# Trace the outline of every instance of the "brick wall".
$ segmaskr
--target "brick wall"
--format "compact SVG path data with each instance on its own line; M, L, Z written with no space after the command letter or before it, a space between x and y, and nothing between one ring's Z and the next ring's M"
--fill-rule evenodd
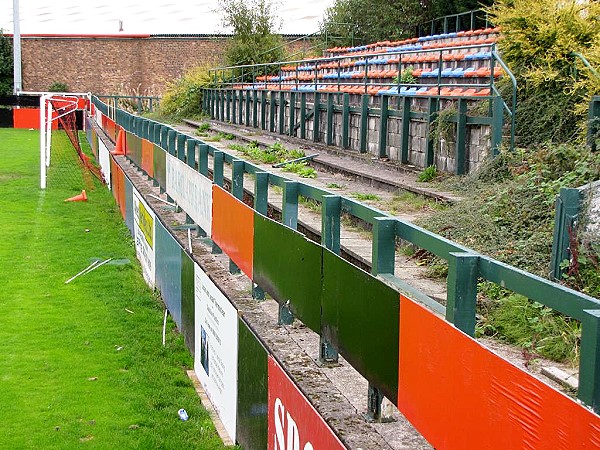
M222 62L222 54L228 38L220 36L196 37L113 37L23 36L22 41L22 57L23 91L46 91L53 82L65 82L72 92L92 92L96 94L161 95L167 82L178 77L190 67L206 64L216 65ZM297 47L304 44L300 42L292 46Z

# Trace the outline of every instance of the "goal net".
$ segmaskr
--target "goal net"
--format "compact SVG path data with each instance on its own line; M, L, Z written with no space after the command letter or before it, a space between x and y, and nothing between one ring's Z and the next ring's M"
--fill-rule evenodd
M89 155L84 152L81 144L79 130L82 129L84 123L81 112L89 105L89 94L52 94L48 93L41 96L40 101L40 160L41 176L40 185L42 189L46 189L48 170L52 164L52 170L59 172L54 174L53 180L60 180L61 184L77 189L86 188L91 189L93 185L92 176L103 182L101 171L92 161Z

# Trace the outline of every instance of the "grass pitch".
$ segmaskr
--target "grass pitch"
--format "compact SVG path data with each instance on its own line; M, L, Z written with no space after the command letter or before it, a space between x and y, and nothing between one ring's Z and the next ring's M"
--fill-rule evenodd
M39 135L37 131L0 129L0 354L0 448L72 448L83 445L90 448L122 449L135 448L185 448L224 449L184 370L193 365L193 359L170 321L166 347L162 347L162 305L143 281L132 241L109 191L98 185L89 191L89 180L83 179L74 153L62 132L53 132L53 159L46 192L39 190ZM93 258L130 259L127 265L106 265L67 284L66 280L90 264ZM78 194L88 184L88 202L64 203L64 199ZM182 407L188 411L190 421L182 422L176 413Z

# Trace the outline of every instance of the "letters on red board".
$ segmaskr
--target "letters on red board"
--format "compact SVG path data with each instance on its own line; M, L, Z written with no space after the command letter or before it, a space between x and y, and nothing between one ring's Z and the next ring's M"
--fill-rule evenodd
M269 405L268 420L268 450L342 450L346 448L279 365L274 358L269 357L268 372L268 401Z

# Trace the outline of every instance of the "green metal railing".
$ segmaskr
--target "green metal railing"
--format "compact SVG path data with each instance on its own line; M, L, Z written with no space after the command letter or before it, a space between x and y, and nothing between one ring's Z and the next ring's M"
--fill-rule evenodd
M119 109L113 110L94 96L93 101L99 110L111 114L113 120L127 131L152 142L168 152L181 158L204 175L212 175L213 182L223 184L224 174L223 162L231 165L236 183L231 183L238 197L243 193L243 174L254 174L254 207L259 213L266 214L269 185L279 186L283 189L282 222L294 228L298 221L298 199L300 195L322 205L321 245L329 249L340 249L340 226L342 214L347 214L368 223L372 228L372 273L414 299L423 302L442 314L458 328L470 336L474 336L476 319L476 305L479 281L485 280L544 305L581 322L582 326L578 398L596 412L600 413L600 300L500 262L417 226L343 196L274 174L195 138L184 135L166 125L133 115ZM394 272L395 243L400 239L426 250L448 262L449 271L447 281L447 304L444 306L402 281ZM213 159L213 168L209 170L209 154ZM154 179L155 184L160 185L159 180Z
M480 27L485 28L490 26L487 13L481 10L473 10L465 12L439 17L423 23L417 26L417 36L434 35L434 34L456 32L468 30L473 30Z
M153 96L140 96L118 95L98 95L99 99L103 99L113 108L121 108L130 111L135 111L139 114L146 112L152 112L158 105L161 97Z
M284 80L283 67L294 67L294 78L291 86L294 91L306 90L305 87L312 86L314 91L331 88L341 93L344 86L359 86L365 94L375 82L369 77L370 69L369 60L382 57L381 53L367 53L356 56L340 56L249 65L219 67L208 70L216 88L227 90L234 87L253 91L257 89L280 90L291 85ZM404 51L386 52L386 58L398 58L396 79L396 83L376 83L380 87L395 87L399 90L403 87L437 87L438 97L443 88L489 88L492 95L484 97L470 97L470 100L490 99L501 94L495 86L494 68L501 67L512 82L508 100L502 99L502 107L508 118L510 126L509 146L512 151L515 144L515 123L517 99L517 80L495 49L495 44L479 44L468 46L460 46L461 51L489 49L491 74L485 83L448 83L442 75L443 54L456 48L431 49ZM437 56L438 71L434 84L416 83L406 84L401 82L403 74L406 68L402 58L416 55L431 54ZM348 79L343 77L342 62L347 62L348 59L363 62L359 67L364 67L364 73L361 78ZM318 76L319 67L325 64L337 66L333 71L334 76L324 80ZM311 73L311 79L302 81L297 78L302 73ZM267 73L272 73L275 79L256 80L259 76L268 77ZM215 115L213 110L205 107L205 111L218 118L219 114ZM490 115L497 114L493 109L490 101ZM311 70L301 70L312 66ZM403 96L394 96L390 98L400 98ZM502 136L502 130L500 129L500 141ZM457 97L445 96L456 99Z

